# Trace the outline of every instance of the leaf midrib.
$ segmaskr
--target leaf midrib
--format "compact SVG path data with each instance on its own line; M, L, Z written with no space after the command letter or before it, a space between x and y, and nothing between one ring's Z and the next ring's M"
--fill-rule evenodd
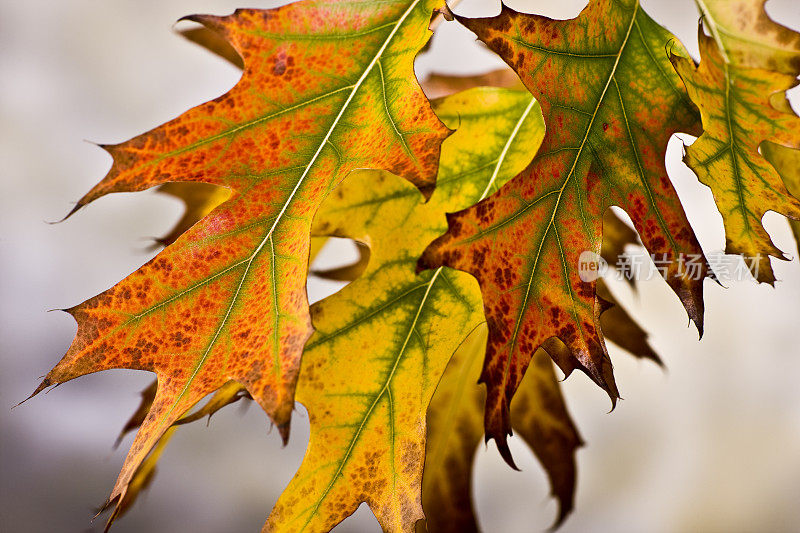
M364 428L371 417L372 413L385 394L389 391L395 373L416 327L417 323L435 282L442 271L443 266L436 270L427 284L426 290L418 307L414 318L408 330L402 346L399 351L392 367L381 389L376 395L363 417L351 440L345 453L339 462L337 469L322 494L314 505L309 507L310 512L300 531L304 531L316 515L320 506L332 489L341 474Z
M587 143L588 138L595 120L616 72L623 53L627 45L638 14L639 4L637 0L632 13L625 37L616 56L614 64L611 69L608 78L587 126L583 139L578 147L570 169L558 192L547 226L541 237L537 250L518 317L516 321L509 348L509 355L506 359L503 381L507 382L513 358L513 354L523 317L528 305L533 282L544 243L549 232L554 225L555 217L565 190L572 177L583 150ZM573 305L572 313L576 323L580 326L580 322ZM570 293L569 280L566 280Z
M168 417L187 393L195 378L207 360L221 332L227 324L228 319L235 305L252 263L262 249L271 239L274 232L313 166L338 125L342 117L362 85L402 25L405 20L422 0L414 0L412 4L396 22L395 26L374 56L358 80L353 86L349 95L308 164L292 190L267 233L251 255L245 260L236 264L231 269L245 264L246 266L226 312L203 355L198 361L192 374L166 414L161 419L157 427L157 433L161 431L167 423Z

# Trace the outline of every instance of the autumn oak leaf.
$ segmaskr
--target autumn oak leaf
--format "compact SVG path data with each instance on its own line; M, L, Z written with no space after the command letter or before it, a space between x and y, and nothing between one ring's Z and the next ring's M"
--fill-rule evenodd
M416 522L423 517L420 498L425 448L425 419L429 402L449 360L461 342L483 321L479 288L472 276L446 268L416 274L416 261L426 244L445 229L445 213L471 204L493 192L522 169L531 160L544 132L538 105L528 92L502 89L480 88L453 95L434 105L436 112L449 127L459 127L443 144L436 192L427 204L412 186L389 173L363 172L346 179L323 205L314 222L314 234L352 238L370 246L369 262L362 275L339 292L311 306L315 332L305 347L296 399L308 409L311 433L305 459L268 518L265 532L327 531L355 511L360 503L367 502L385 531L413 531Z
M517 72L525 85L541 103L547 132L539 152L530 166L493 196L468 209L448 216L449 231L431 244L420 259L420 268L449 266L472 273L480 282L489 330L486 359L481 379L488 387L486 417L487 438L494 438L507 461L513 464L505 439L511 430L508 406L537 347L556 336L569 347L569 361L555 361L566 371L574 367L582 369L614 399L619 397L598 318L602 303L596 299L594 281L582 281L578 268L581 252L601 253L603 212L613 204L628 212L647 250L660 262L659 269L701 332L703 320L702 284L710 269L668 177L664 161L667 142L675 131L699 135L699 116L669 60L667 49L680 50L677 39L647 16L636 1L593 0L576 19L562 21L517 12L504 5L498 17L477 19L458 18ZM684 267L684 258L696 258L697 267L693 270Z
M413 75L413 58L429 38L428 24L438 0L347 1L301 2L270 10L239 10L227 17L203 16L188 17L220 32L244 59L243 78L230 92L130 141L105 147L115 160L109 174L78 202L76 209L109 193L137 191L170 182L201 182L231 189L231 196L147 264L109 290L67 311L78 321L78 332L66 355L44 379L36 392L86 374L113 368L147 369L157 374L158 387L150 409L132 445L109 501L120 500L137 467L168 428L202 398L231 381L239 382L269 415L287 440L301 351L312 332L306 294L310 232L313 215L324 198L352 170L363 167L386 169L404 177L429 196L437 174L440 145L451 131L438 120Z
M775 277L770 264L770 257L785 259L783 253L773 244L762 223L763 215L770 210L800 220L800 201L789 193L780 175L759 151L759 146L766 141L790 148L800 148L800 120L791 109L779 109L773 106L773 96L781 97L785 91L797 85L796 73L792 75L755 68L746 68L727 61L714 39L704 34L701 27L699 38L701 60L698 66L684 57L673 56L672 61L685 83L690 96L701 110L704 133L686 149L684 161L712 191L725 225L727 253L742 255L755 278L762 282L773 284Z
M800 73L800 34L772 20L764 8L767 0L695 0L702 14L702 21L719 47L720 53L725 62L740 67L761 69L796 76Z

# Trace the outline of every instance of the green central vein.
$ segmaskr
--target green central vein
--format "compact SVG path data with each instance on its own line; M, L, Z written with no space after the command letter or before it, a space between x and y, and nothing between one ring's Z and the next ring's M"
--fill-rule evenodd
M588 54L576 53L551 49L534 45L521 39L509 37L509 39L522 47L548 54L578 58L586 58L590 59L599 58L612 58L616 56L613 53L607 54Z
M738 160L736 154L736 142L733 124L731 119L732 113L732 105L731 91L730 68L727 62L724 64L725 86L725 113L730 141L729 148L731 155L736 193L739 200L739 210L741 211L743 223L747 234L752 233L752 229L745 200Z
M273 340L275 351L273 359L273 370L276 376L280 376L280 336L279 332L280 316L280 308L278 302L277 273L277 269L274 239L270 236L269 241L271 253L271 274L272 281L271 285L272 291L274 320L273 329Z
M321 337L313 342L308 343L305 347L305 350L309 350L315 347L341 335L354 328L395 304L414 292L426 287L425 283L415 286L398 295L367 314L358 318L349 324L335 331Z
M574 173L583 150L587 145L588 138L595 120L616 72L623 53L630 37L638 11L639 5L637 0L625 36L616 55L614 64L610 71L606 82L587 127L582 141L579 146L571 167L559 191L547 225L542 235L534 260L523 300L511 340L503 378L504 382L508 380L508 376L519 331L529 300L536 271L546 237L554 225L555 217L565 190ZM566 283L569 284L569 279L565 279Z
M381 82L381 90L383 105L388 120L399 141L400 141L406 154L413 157L413 153L408 145L403 133L399 129L393 117L392 117L387 96L386 84L382 64L378 59L377 64Z
M339 462L337 469L327 486L311 510L300 531L304 531L318 511L320 506L332 489L341 474L351 455L360 436L379 402L390 390L390 386L408 345L433 286L443 268L439 267L434 273L427 285L426 290L418 307L415 315L391 369L382 387L378 392L362 418L362 420L350 441L347 449Z

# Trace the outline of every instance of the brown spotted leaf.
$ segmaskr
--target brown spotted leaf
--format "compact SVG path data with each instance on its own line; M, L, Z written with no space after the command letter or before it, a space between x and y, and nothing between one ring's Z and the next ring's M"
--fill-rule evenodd
M700 248L666 172L664 160L668 139L677 131L698 134L699 117L670 61L666 49L679 50L677 39L647 16L637 1L593 0L576 19L561 21L516 12L505 5L497 18L459 19L517 72L525 85L541 103L547 130L542 146L531 165L496 194L468 209L449 216L449 232L431 244L420 260L421 269L446 265L472 273L480 282L489 329L486 359L480 381L487 383L486 431L511 463L505 440L510 430L509 405L533 354L545 341L555 336L567 345L569 356L556 361L562 369L581 368L615 400L618 394L599 321L600 302L596 299L594 281L581 279L578 267L582 252L601 252L603 213L614 204L627 212L647 249L661 262L660 270L702 332L702 282L709 271ZM699 275L690 275L681 259L694 256L700 260Z
M35 392L89 373L112 368L144 369L157 373L158 386L153 403L131 447L109 500L122 498L134 472L164 432L202 398L233 380L243 385L277 425L284 441L287 437L302 346L312 332L305 289L307 275L311 221L322 200L353 168L383 168L405 177L426 194L431 194L438 165L439 146L449 131L433 113L413 74L413 58L429 38L428 23L440 0L343 0L323 2L304 1L271 10L240 10L228 17L198 16L190 18L220 32L244 59L243 78L230 92L130 141L106 148L115 160L109 174L78 202L76 209L109 193L141 190L171 182L200 182L228 188L232 195L152 260L111 289L69 310L78 322L78 333L67 353Z
M755 68L773 71L795 76L800 72L800 34L771 20L763 7L768 0L695 0L703 16L702 20L719 47L720 53L726 63L747 68Z
M697 67L690 59L673 56L674 67L684 80L690 96L701 110L704 133L686 149L685 162L712 191L725 225L727 253L743 255L755 278L762 282L773 283L775 279L770 263L770 257L784 259L783 253L772 242L762 224L763 214L771 210L795 219L800 219L800 201L789 193L777 171L760 153L759 147L765 140L791 148L800 148L800 119L790 110L773 107L773 97L797 85L796 74L791 75L754 68L745 68L726 61L714 40L700 31L699 36L701 60Z

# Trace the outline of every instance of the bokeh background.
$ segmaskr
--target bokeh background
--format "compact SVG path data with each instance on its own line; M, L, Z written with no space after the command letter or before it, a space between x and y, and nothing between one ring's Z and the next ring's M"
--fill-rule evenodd
M240 73L222 60L175 35L171 27L180 16L195 13L227 14L237 7L272 7L278 2L247 0L150 0L2 0L0 7L0 394L0 532L49 532L102 531L103 519L89 520L112 486L131 437L114 451L111 445L151 377L144 372L114 371L81 378L17 407L67 348L77 327L67 314L47 310L69 307L113 285L150 258L149 238L164 234L182 212L179 203L151 192L105 197L66 222L51 226L109 169L110 157L86 140L109 143L124 141L230 89ZM681 531L800 531L800 267L797 250L784 218L770 213L765 222L775 241L794 260L774 264L780 281L775 289L746 280L723 287L706 282L706 335L700 343L681 306L662 281L644 282L637 294L618 283L612 286L623 302L645 325L668 368L667 372L610 347L624 401L612 412L605 394L578 373L563 383L568 403L588 446L580 451L576 511L560 531L672 532ZM308 436L307 416L299 406L290 445L284 449L260 409L231 407L215 415L208 426L199 422L179 431L166 452L153 485L130 514L115 525L115 532L256 532L302 459ZM482 527L490 532L544 531L556 512L542 470L524 445L512 438L512 448L522 472L513 472L502 463L493 444L478 451L474 494ZM466 30L451 22L442 26L429 52L417 60L418 76L431 72L478 73L502 64ZM725 245L721 222L708 191L680 161L680 141L670 145L668 169L707 253L719 251ZM642 0L647 11L676 34L696 57L697 12L691 0ZM586 1L518 0L511 6L560 18L575 17ZM775 19L800 30L800 4L795 0L769 0L767 9ZM365 505L336 531L365 532L380 530ZM457 11L469 15L493 15L500 7L495 0L465 0ZM354 253L346 242L323 253L323 262L344 263ZM338 285L311 281L308 291L312 301L331 293Z

